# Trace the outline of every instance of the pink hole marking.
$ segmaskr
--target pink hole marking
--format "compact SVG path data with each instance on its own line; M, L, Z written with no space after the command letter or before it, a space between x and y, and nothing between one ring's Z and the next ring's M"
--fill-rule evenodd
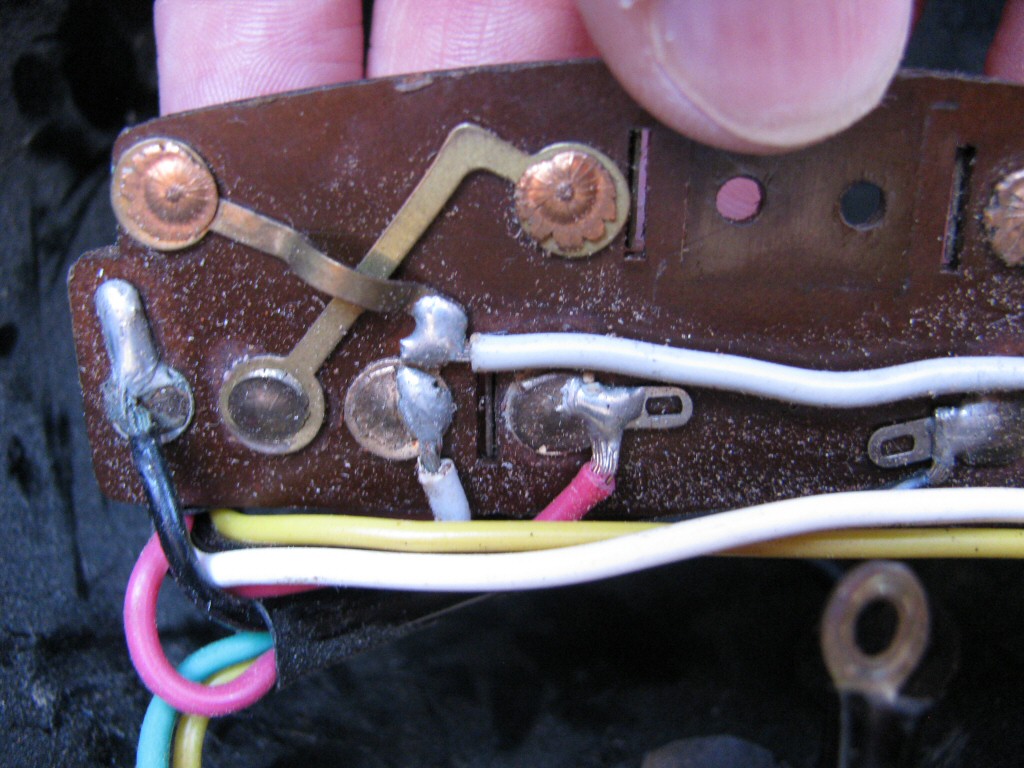
M764 199L764 193L761 184L755 179L744 176L736 176L726 181L719 189L716 196L716 208L719 214L728 221L739 223L750 221L760 212Z

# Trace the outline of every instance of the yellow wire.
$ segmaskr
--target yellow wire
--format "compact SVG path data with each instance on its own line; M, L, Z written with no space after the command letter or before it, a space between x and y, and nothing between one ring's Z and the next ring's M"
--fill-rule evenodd
M202 754L205 737L211 718L194 715L185 715L180 720L175 734L172 765L173 768L202 768ZM208 678L205 682L209 685L219 685L232 681L243 673L254 662L246 661L226 668Z
M558 522L504 521L436 522L339 515L294 514L251 515L229 510L216 510L210 514L216 530L227 539L246 543L293 546L326 546L409 552L478 553L528 551L584 544L651 529L665 524L634 522ZM1024 528L946 528L914 528L860 529L806 535L757 544L721 553L725 555L782 558L828 558L851 559L896 558L1024 558Z
M1011 559L1024 558L1024 529L1012 528L947 528L909 528L867 529L813 534L766 542L729 551L723 554L745 556L783 558L838 559L898 559L943 558Z
M217 510L210 513L216 530L227 539L251 543L299 546L327 546L411 552L439 552L464 553L509 552L556 548L607 539L656 527L654 523L616 522L560 522L502 521L438 522L340 515L298 514L251 515L231 510Z

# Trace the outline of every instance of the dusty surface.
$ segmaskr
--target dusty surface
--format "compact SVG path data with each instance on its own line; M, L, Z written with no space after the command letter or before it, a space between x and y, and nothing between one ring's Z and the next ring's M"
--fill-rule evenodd
M215 725L207 747L211 766L637 766L645 752L683 737L731 734L761 745L790 766L830 765L836 712L816 646L816 623L833 576L805 563L703 561L591 587L492 600L452 616L433 628L299 683L246 713ZM0 762L13 766L131 765L138 726L148 699L127 659L119 622L121 594L134 558L150 530L143 510L102 500L92 472L76 379L64 276L73 257L114 240L114 222L105 191L110 147L120 127L153 113L155 94L148 12L144 4L51 1L0 7L0 460L0 515L5 533L0 543ZM1024 701L1018 683L1024 672L1024 606L1020 599L1021 566L948 563L920 567L928 588L949 619L938 639L945 648L959 634L962 656L944 702L926 724L927 766L1014 765L1024 747ZM911 48L910 63L978 70L999 3L969 4L933 1ZM170 588L161 613L168 653L176 660L218 634Z

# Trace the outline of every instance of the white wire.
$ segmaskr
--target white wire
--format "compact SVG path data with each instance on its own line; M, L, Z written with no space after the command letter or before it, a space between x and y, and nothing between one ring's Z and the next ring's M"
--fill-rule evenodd
M417 463L417 473L418 479L427 497L430 508L436 521L442 522L469 521L471 517L470 506L456 468L452 460L448 458L441 460L438 472L429 472L423 468L421 463Z
M577 584L624 574L768 540L828 530L899 525L943 525L969 523L1024 523L1024 488L945 488L941 489L868 491L804 497L705 516L660 528L605 541L543 551L497 554L424 554L307 547L259 548L199 554L199 566L208 580L222 588L254 584L278 585L299 584L424 591L475 592L528 590Z
M578 333L542 333L509 335L473 334L469 346L470 363L475 371L490 372L535 369L571 369L623 374L649 380L732 391L804 405L840 408L864 407L920 397L957 393L1024 390L1024 358L1004 356L959 357L928 359L892 367L855 371L824 371L798 368L740 356L677 348L622 338Z

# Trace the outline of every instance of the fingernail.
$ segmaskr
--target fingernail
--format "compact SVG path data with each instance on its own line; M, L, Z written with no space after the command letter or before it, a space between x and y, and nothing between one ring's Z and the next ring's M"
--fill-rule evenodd
M842 130L871 110L879 102L900 61L909 27L911 3L888 0L814 0L775 0L771 4L760 0L649 0L645 10L653 55L668 80L708 118L738 138L771 147L801 146Z

